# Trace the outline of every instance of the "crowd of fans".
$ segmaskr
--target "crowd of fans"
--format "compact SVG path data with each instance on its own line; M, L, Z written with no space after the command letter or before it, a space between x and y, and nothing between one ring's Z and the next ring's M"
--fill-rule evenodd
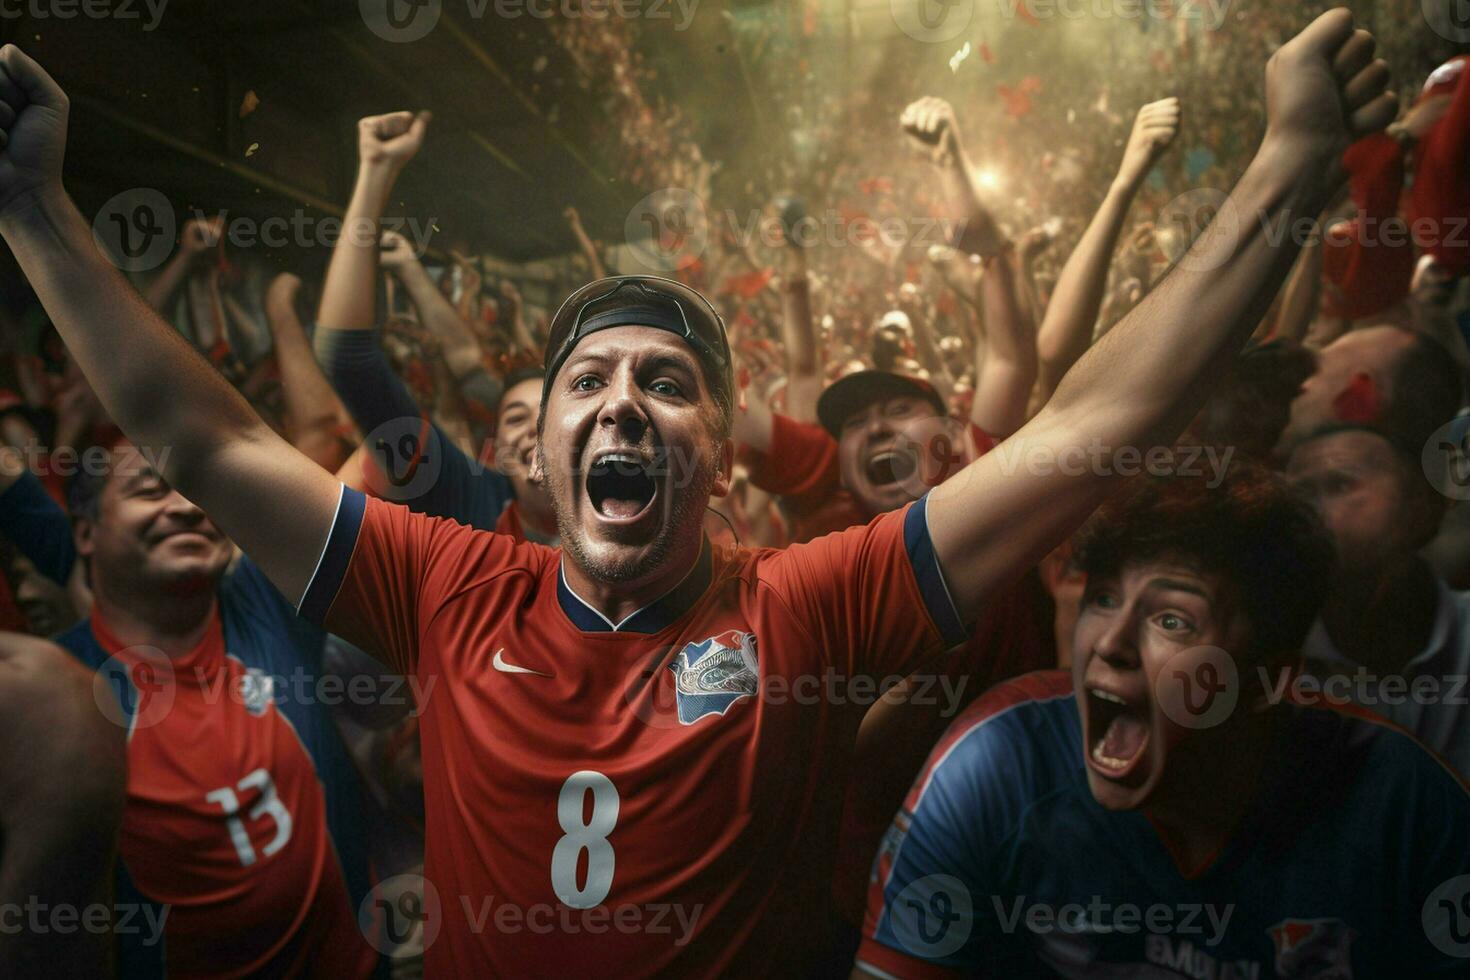
M1058 935L999 929L986 892L976 892L967 938L948 947L898 910L905 899L935 911L944 875L1062 904L1082 886L1042 867L1050 851L1102 894L1159 895L1119 884L1140 867L1194 882L1228 846L1242 850L1213 881L1285 977L1374 975L1401 954L1419 976L1469 970L1420 919L1438 882L1470 871L1464 780L1470 779L1470 528L1451 505L1464 494L1464 370L1470 366L1470 86L1459 54L1400 84L1404 98L1335 159L1324 199L1266 290L1244 302L1248 343L1213 358L1208 390L1161 447L1079 446L1078 465L1116 485L1079 534L1032 542L1030 558L992 583L968 617L952 565L936 581L957 596L932 625L951 653L917 671L897 669L847 733L852 759L818 789L838 828L826 854L780 857L823 878L803 913L809 948L686 961L673 970L792 963L821 974L911 975L915 963L1080 975L1114 955ZM128 422L222 377L240 396L224 414L257 419L348 489L510 541L565 548L581 566L599 567L541 453L555 376L577 335L463 254L439 262L399 234L338 243L320 283L232 252L217 220L191 219L165 266L137 285L143 301L201 358L186 378L153 377L146 392L112 402L53 301L3 310L14 387L0 392L0 630L16 635L54 639L105 683L93 693L128 735L112 766L94 746L56 741L49 764L76 765L88 821L49 820L75 905L103 895L159 911L159 929L108 934L106 955L121 975L415 975L438 927L393 928L392 911L454 901L425 869L425 849L450 847L432 814L473 793L443 733L420 736L422 700L468 716L479 696L432 690L436 669L326 624L309 586L330 563L337 531L291 595L274 564L217 526L251 519L189 501L165 479L171 464ZM1209 199L1214 225L1175 221L1167 202L1189 188L1247 185L1263 104L1229 126L1269 55L1305 23L1289 5L1253 16L1248 41L1177 28L1169 54L1101 90L1085 127L1037 123L1049 152L987 140L946 100L916 92L876 124L887 91L805 111L829 172L766 174L767 201L748 225L723 206L721 176L684 119L639 88L649 70L618 26L566 21L558 36L621 134L615 157L634 186L679 188L703 204L696 230L659 211L654 240L610 249L565 212L587 280L643 271L626 263L656 254L685 313L702 293L728 330L733 460L702 524L714 549L783 549L868 526L927 541L922 500L960 484L986 456L1008 472L1044 464L1019 454L1079 361L1121 373L1120 354L1099 342L1186 274L1215 275L1189 248L1232 221L1242 241L1271 237L1270 221ZM1241 703L1352 706L1396 724L1439 758L1384 735L1346 762L1328 752L1347 736L1313 716L1259 713L1194 737L1096 673L1131 657L1116 624L1125 614L1188 637L1131 654L1158 692L1165 653L1223 648ZM427 113L393 112L359 122L359 172L346 217L376 227L400 174L435 136ZM1150 963L1211 963L1199 976L1256 976L1245 940L1182 948L1177 933L1148 945ZM1352 868L1310 864L1298 840L1271 862L1262 809L1289 779L1310 846ZM1091 851L1069 850L1112 826L1058 807L1079 794L1111 811L1147 808L1164 848L1142 821ZM0 57L0 128L43 102L13 47ZM996 94L997 109L1022 120L1056 79L1032 75ZM1342 68L1349 118L1384 70L1367 62ZM509 646L484 652L476 670L536 672ZM18 821L54 811L0 812L7 866ZM525 595L494 612L515 619L546 614ZM78 834L96 842L106 881L90 877ZM594 887L592 850L562 902ZM940 231L886 240L884 218ZM1004 204L983 180L991 165L1010 176ZM1284 747L1297 753L1291 773L1259 768ZM640 478L603 471L617 501ZM322 678L331 678L361 696L322 699ZM811 237L834 214L842 248ZM1193 809L1204 791L1222 793L1207 821ZM365 609L390 602L362 586L350 599ZM442 546L470 553L501 547L466 538ZM1124 398L1177 414L1149 389ZM585 824L580 790L560 827ZM481 855L440 852L440 866L473 864ZM283 688L296 676L313 678L315 697ZM563 576L557 586L612 626ZM744 779L690 762L705 781ZM1191 322L1150 322L1153 331L1191 331ZM100 289L98 310L132 303ZM42 300L58 287L28 271ZM56 964L85 973L88 953Z

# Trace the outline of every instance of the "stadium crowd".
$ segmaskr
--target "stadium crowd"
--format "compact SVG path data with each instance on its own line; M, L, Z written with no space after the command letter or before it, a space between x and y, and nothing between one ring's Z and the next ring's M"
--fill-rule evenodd
M1091 138L1028 165L1017 148L985 148L1022 185L1000 205L974 157L982 141L950 102L918 91L885 126L830 126L825 200L775 193L749 225L652 201L654 237L608 249L567 209L580 282L544 309L470 255L431 256L383 221L397 181L436 132L428 112L390 111L359 121L357 175L339 239L320 281L232 256L219 218L190 218L168 263L136 283L117 272L62 189L66 86L13 44L0 51L0 233L36 294L26 314L4 311L13 385L0 399L0 975L160 977L662 975L1284 977L1470 976L1470 535L1464 373L1470 366L1470 56L1452 52L1395 96L1372 37L1338 9L1309 20L1262 17L1258 60L1207 51L1211 89L1153 64L1101 95ZM561 37L581 71L617 79L609 103L629 180L712 200L717 164L636 86L643 66L615 36L579 23ZM1180 160L1178 134L1221 89L1266 108L1259 145L1222 131ZM882 220L901 212L933 219L934 237L886 238ZM1180 213L1167 190L1185 172L1193 186L1234 187ZM997 95L1021 118L1045 79ZM811 190L810 176L778 171L764 185ZM831 213L853 248L824 248ZM903 151L912 187L880 168Z

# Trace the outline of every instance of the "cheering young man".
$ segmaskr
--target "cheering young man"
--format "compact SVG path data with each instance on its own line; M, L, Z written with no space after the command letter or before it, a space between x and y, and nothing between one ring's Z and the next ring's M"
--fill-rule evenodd
M828 883L836 813L860 708L834 684L854 675L905 674L962 636L985 598L1034 563L1110 494L1110 477L1040 464L1007 474L1004 453L990 453L921 500L859 527L781 552L713 551L701 534L704 505L730 483L731 366L722 323L699 294L666 280L599 280L572 295L552 321L536 463L557 514L563 552L423 516L349 491L278 438L184 341L146 307L101 255L61 183L68 100L42 68L12 45L0 50L0 230L112 416L140 446L170 446L166 477L224 528L304 612L405 670L436 677L443 692L422 715L427 871L444 921L425 963L437 975L698 974L797 972L820 939L808 913ZM1321 210L1331 186L1332 166L1350 139L1388 123L1394 104L1371 37L1340 9L1324 15L1275 55L1267 70L1268 134L1225 208L1239 220L1210 227L1171 276L1072 368L1047 406L1016 434L1029 458L1061 459L1095 441L1113 450L1167 443L1185 424L1258 320L1294 260L1295 246L1270 244L1260 229Z
M966 711L939 742L884 841L875 865L864 942L852 978L1031 977L1229 978L1466 977L1462 911L1470 891L1470 795L1449 769L1409 735L1359 710L1299 704L1271 685L1300 665L1303 642L1329 587L1332 542L1307 503L1266 472L1242 467L1217 488L1198 478L1152 478L1103 508L1077 538L1077 557L1088 587L1075 629L1073 673L1041 672L998 687Z

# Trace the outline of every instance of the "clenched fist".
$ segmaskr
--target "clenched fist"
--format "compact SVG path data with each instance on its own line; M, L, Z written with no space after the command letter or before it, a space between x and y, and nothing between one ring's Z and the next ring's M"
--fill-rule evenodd
M948 101L935 97L923 97L908 105L900 116L900 126L915 146L930 156L935 163L942 163L950 159L959 149L958 128L953 108Z
M1396 115L1396 99L1387 90L1389 75L1385 61L1373 58L1377 42L1366 30L1355 29L1353 15L1343 7L1322 14L1269 59L1266 74L1267 134L1293 152L1304 152L1336 161L1349 144L1364 135L1384 128Z
M11 43L0 49L0 216L10 212L47 187L60 188L65 147L69 101L62 90L40 65Z
M1127 143L1119 171L1119 180L1131 186L1142 181L1177 134L1180 122L1180 103L1178 98L1171 97L1144 105L1138 112Z
M380 261L383 267L389 269L397 269L418 261L418 257L409 241L399 233L391 231L383 231L381 238Z
M361 119L358 124L359 155L363 164L382 165L400 168L409 162L421 147L432 114L426 111L417 113L400 111Z

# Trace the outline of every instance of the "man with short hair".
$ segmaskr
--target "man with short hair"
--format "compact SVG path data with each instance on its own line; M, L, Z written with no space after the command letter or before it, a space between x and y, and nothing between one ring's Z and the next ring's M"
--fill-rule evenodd
M1470 676L1470 593L1452 590L1420 554L1439 529L1449 501L1425 476L1420 459L1424 438L1402 438L1379 426L1328 426L1299 443L1288 460L1286 474L1317 504L1338 552L1326 602L1304 645L1311 695L1331 701L1353 701L1406 728L1470 780L1470 720L1464 679Z
M72 480L71 499L77 555L86 565L95 600L90 617L58 637L58 642L97 676L100 697L116 698L116 705L99 705L127 736L127 787L115 887L120 900L135 905L157 928L116 931L119 973L126 978L258 974L370 976L378 958L358 926L358 908L369 888L363 793L329 712L335 696L320 684L323 632L300 619L248 557L227 573L234 546L201 510L181 495L135 447L116 447L106 473L84 470Z
M696 291L652 276L599 280L572 293L552 320L533 477L543 479L557 517L563 552L431 518L347 490L289 448L142 303L103 258L60 184L68 101L54 81L14 45L0 50L0 99L13 115L0 156L0 230L114 418L141 444L171 446L166 475L232 534L304 614L376 653L394 668L444 682L422 717L427 834L425 876L443 899L443 928L424 956L427 970L459 975L548 973L697 974L800 972L823 939L804 914L829 881L837 807L860 714L851 697L815 696L829 678L908 673L963 637L985 600L1031 566L1112 492L1111 478L1031 469L1009 475L991 453L905 509L782 552L714 549L702 534L704 506L730 485L733 376L723 322ZM1113 448L1167 444L1195 412L1211 378L1245 340L1290 267L1295 247L1211 226L1169 278L1072 368L1048 403L1014 438L1050 456L1095 440ZM1323 15L1274 55L1267 69L1268 131L1228 205L1271 222L1322 208L1328 167L1351 138L1386 124L1393 110L1372 38L1342 9ZM381 123L389 140L415 125L406 113ZM158 376L170 379L171 398L155 397Z
M1148 478L1100 511L1077 538L1077 561L1088 580L1075 631L1073 673L1043 672L1000 686L971 707L936 746L876 857L865 935L853 978L957 976L1297 977L1466 976L1462 915L1470 893L1470 794L1454 774L1408 734L1357 711L1299 705L1264 681L1292 668L1327 587L1331 541L1310 508L1283 481L1252 464L1235 469L1217 489L1199 477Z

